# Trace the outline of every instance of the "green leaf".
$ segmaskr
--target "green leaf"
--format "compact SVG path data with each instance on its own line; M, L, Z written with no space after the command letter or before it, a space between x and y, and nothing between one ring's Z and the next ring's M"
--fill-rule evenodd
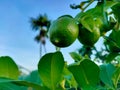
M113 74L112 79L113 83L116 89L117 87L117 85L120 78L120 67L118 68L117 68Z
M101 35L105 33L105 32L109 30L109 26L107 13L104 8L104 4L96 4L98 5L94 8L92 8L83 13L80 13L74 18L79 20L78 21L78 22L83 25L84 29L85 28L90 32L97 31L95 30L100 30L101 31Z
M102 86L98 86L96 90L108 90L108 89Z
M112 80L112 76L115 70L115 67L111 64L104 64L100 66L100 78L101 80L107 87L114 88Z
M116 56L120 54L116 53L109 53L106 58L106 62L108 63L115 59Z
M111 1L109 0L110 1L106 0L105 11L106 11L116 4L120 2L118 1L119 2L112 0Z
M89 13L86 12L82 14L84 15L81 16L81 20L80 21L83 26L89 31L92 32L98 28L96 24L96 20L94 20L93 16ZM89 23L90 22L92 23Z
M64 67L64 60L63 56L61 52L56 52L54 53L49 53L43 56L39 62L38 66L38 70L40 77L43 82L43 84L52 90L56 90L54 89L56 88L58 83L60 82L62 75L62 74Z
M120 51L119 48L120 50L120 37L119 39L120 34L120 30L117 31L113 30L109 36L109 38L112 40L108 41L109 46L112 50L117 52Z
M120 66L120 56L119 54L116 58L116 60L119 64Z
M108 21L108 17L106 9L105 11L107 5L106 4L106 0L102 1L105 3L101 3L101 2L97 4L97 6L95 8L95 12L93 13L94 19L96 17L101 19L102 22L100 24L99 22L100 26L100 30L103 34L110 30L109 28L110 26Z
M120 10L120 3L115 4L112 8L112 10L115 16L119 23L120 23L120 12L117 10Z
M39 75L38 70L36 70L32 71L29 75L20 76L19 79L20 80L25 80L30 82L34 82L34 83L42 85L42 82Z
M88 87L92 88L92 87L96 86L99 81L99 68L95 63L88 59L84 59L84 60L79 63L81 64L76 65L78 64L74 65L76 64L72 65L71 64L68 68L72 73L75 79L80 86L80 87L84 88L88 88ZM86 89L89 90L94 90L92 89Z
M95 11L94 9L91 9L85 12L79 13L76 15L75 19L77 21L78 24L82 25L83 27L86 28L86 30L88 30L89 32L93 32L95 30L99 28L99 25L97 24L99 22L99 23L102 23L102 21L99 18L97 18L95 16L93 16L94 14L93 13ZM89 22L91 22L89 23ZM95 17L95 18L94 17ZM96 23L97 22L97 23Z
M65 85L63 85L67 88L68 88L72 87L77 88L78 85L73 75L68 69L67 67L64 67L63 76L65 79Z
M19 72L18 68L16 64L13 60L13 59L8 56L3 56L5 57L0 57L0 77L4 77L14 79L18 79L19 73Z
M12 83L0 83L0 90L27 90L28 87L20 86L16 85Z
M96 87L89 85L90 86L86 86L81 89L83 90L96 90Z
M39 84L35 84L35 83L22 80L16 80L5 78L0 78L0 85L4 84L3 85L5 84L12 83L15 85L19 86L23 86L30 87L36 90L50 90L45 87L40 86ZM13 88L11 85L10 88Z
M70 55L75 61L76 62L81 60L82 58L83 57L79 54L75 52L71 52Z
M76 23L77 22L78 24L82 24L80 23L81 17L84 13L85 12L81 12L79 13L75 16Z

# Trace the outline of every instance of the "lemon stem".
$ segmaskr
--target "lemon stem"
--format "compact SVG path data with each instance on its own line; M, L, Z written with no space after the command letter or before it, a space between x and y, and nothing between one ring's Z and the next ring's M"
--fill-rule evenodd
M82 10L82 12L94 2L94 0L91 0Z
M56 47L56 51L60 51L61 48L60 47Z

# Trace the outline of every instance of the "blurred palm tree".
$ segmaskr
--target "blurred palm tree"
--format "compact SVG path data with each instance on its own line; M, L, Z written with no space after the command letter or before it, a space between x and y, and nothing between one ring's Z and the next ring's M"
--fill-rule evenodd
M46 40L47 36L48 38L47 34L51 21L49 20L46 14L42 15L40 15L36 18L31 17L30 20L31 25L33 30L35 31L39 31L38 35L35 36L35 42L36 40L39 44L40 42L40 58L42 55L42 45L43 45L45 53L46 53L46 46L45 48Z

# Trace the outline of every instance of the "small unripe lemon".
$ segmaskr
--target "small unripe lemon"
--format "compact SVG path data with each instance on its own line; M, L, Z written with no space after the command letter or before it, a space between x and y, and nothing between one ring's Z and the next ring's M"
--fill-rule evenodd
M60 17L52 23L49 29L49 34L50 40L55 46L60 47L65 47L69 46L75 41L78 36L79 31L78 26L76 23L76 22L73 17L69 15L65 15Z

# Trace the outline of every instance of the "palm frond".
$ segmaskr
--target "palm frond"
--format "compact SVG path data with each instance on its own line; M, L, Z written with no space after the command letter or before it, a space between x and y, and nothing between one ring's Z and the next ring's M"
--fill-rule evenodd
M42 27L46 27L48 29L50 25L50 20L48 20L48 18L46 14L42 15L40 15L36 18L31 17L30 19L31 25L33 30L37 30Z
M38 43L40 42L40 36L38 35L33 39Z

